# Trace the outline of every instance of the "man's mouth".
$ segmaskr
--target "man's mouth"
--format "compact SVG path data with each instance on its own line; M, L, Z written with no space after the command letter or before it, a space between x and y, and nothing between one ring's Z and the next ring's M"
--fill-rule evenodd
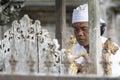
M82 41L86 41L83 39L79 39L79 41L84 42Z

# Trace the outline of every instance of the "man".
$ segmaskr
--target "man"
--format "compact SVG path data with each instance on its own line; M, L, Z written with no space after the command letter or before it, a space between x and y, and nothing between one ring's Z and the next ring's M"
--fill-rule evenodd
M77 42L76 47L75 45L74 55L78 55L80 53L89 53L89 33L88 18L88 4L83 4L85 5L80 5L80 6L73 10L72 21L72 27L74 28L74 32ZM117 51L115 55L111 55L110 57L110 61L112 62L111 66L112 70L112 76L120 76L120 71L119 73L120 69L120 49L118 50ZM104 32L105 28L104 29L105 25L105 22L101 19L100 18L100 22L101 36ZM76 59L76 62L79 64L81 64L86 60L82 57L78 58L80 59ZM104 44L107 39L103 37L101 37L102 44L103 42ZM119 45L117 45L114 43L117 47Z

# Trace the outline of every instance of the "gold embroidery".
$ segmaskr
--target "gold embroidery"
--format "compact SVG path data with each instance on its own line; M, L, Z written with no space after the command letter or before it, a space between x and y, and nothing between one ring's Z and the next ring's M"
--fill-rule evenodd
M111 54L115 55L115 54L118 49L118 47L114 45L114 44L111 39L112 38L108 38L104 44L103 45L103 51L102 60L102 64L104 69L105 75L111 76L112 74L112 70L111 65L112 63L109 58L110 58Z
M78 64L76 61L76 59L81 58L79 57L83 57L87 62L88 60L88 54L86 53L80 53L76 56L73 55L74 49L76 42L76 38L75 40L74 36L71 35L70 38L70 42L72 45L72 47L71 48L67 50L67 54L70 64L70 72L71 74L75 74L84 73L85 72L85 68L82 64Z

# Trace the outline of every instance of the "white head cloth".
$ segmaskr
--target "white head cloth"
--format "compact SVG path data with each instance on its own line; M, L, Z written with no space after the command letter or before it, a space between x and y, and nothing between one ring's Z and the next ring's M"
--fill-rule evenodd
M81 22L88 22L89 18L88 20L88 4L84 4L77 7L77 8L73 10L72 19L72 23ZM101 19L100 18L100 23L105 23L105 21Z

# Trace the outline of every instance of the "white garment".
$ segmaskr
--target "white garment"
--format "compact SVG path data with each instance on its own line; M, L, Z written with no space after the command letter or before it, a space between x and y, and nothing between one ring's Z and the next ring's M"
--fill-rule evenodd
M110 57L110 61L112 62L112 67L111 65L112 69L112 77L115 77L120 76L120 47L119 49L114 56L113 53ZM85 48L77 43L75 47L74 54L75 55L82 53L86 53L87 52ZM81 63L85 60L83 59L85 58L81 57L75 61L80 64ZM101 38L102 43L106 43L105 42L107 39L108 38L102 37ZM115 45L119 47L118 45L114 43Z

